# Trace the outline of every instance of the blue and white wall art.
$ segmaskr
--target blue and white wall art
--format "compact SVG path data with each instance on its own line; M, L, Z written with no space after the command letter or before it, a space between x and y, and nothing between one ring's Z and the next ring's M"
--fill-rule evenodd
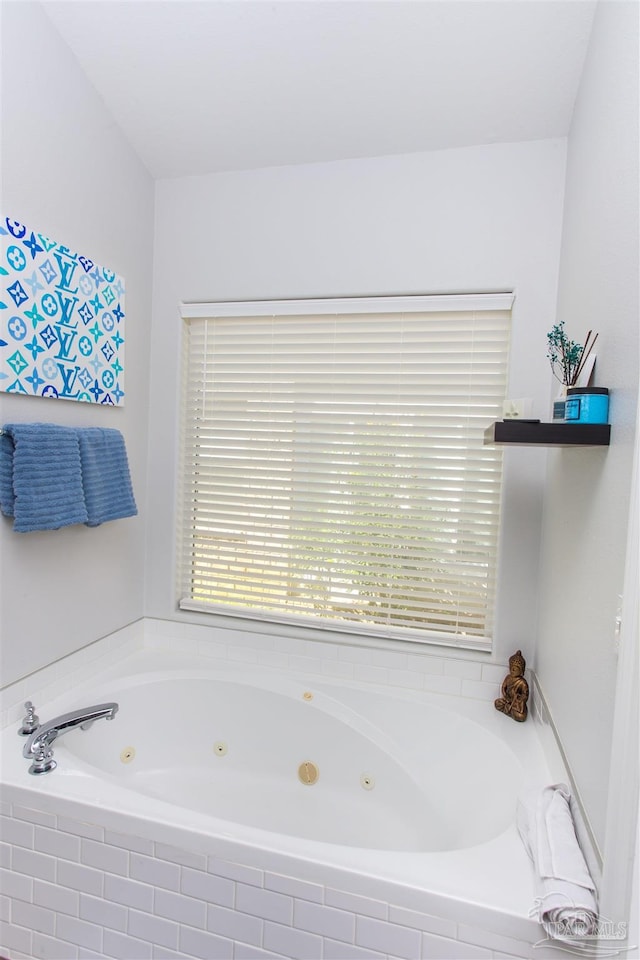
M80 401L122 407L124 398L125 281L112 271L10 218L0 218L0 392Z

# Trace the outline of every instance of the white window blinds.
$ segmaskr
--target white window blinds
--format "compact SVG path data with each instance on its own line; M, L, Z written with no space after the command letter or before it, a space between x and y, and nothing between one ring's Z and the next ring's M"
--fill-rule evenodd
M184 305L184 388L182 418L182 502L179 560L181 607L318 626L410 640L437 640L485 648L492 634L502 468L501 448L482 445L485 426L501 416L505 392L512 294L452 297L409 297L358 300Z

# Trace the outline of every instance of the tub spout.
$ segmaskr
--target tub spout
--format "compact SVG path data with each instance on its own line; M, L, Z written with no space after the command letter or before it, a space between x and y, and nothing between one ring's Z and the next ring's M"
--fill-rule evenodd
M52 744L60 736L77 727L86 730L97 720L103 718L112 720L119 708L118 703L110 702L72 711L40 725L30 736L23 748L23 756L32 761L28 772L35 775L49 772L56 767L56 762L53 758Z

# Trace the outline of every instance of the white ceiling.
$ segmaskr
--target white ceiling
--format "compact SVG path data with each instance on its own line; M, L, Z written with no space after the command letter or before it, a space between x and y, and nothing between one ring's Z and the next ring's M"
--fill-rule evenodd
M123 0L44 0L45 9L153 177L171 177L268 166L394 154L471 145L565 136L568 131L596 4L587 0Z

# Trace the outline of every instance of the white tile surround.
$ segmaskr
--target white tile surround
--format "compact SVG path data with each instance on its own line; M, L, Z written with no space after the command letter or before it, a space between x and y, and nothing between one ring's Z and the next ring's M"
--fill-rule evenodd
M115 833L96 824L4 801L2 805L2 930L0 948L11 960L36 957L64 960L90 960L94 958L197 958L229 960L275 957L333 960L368 958L447 958L544 957L545 951L531 948L540 931L534 923L435 896L421 908L393 902L393 885L369 882L370 896L163 844L141 836Z
M497 696L508 666L489 661L487 655L456 651L456 656L446 655L449 648L436 646L420 649L419 653L389 650L382 644L378 647L262 634L256 632L147 618L136 622L6 687L0 691L0 727L17 721L22 717L25 699L31 699L36 705L59 695L61 679L66 686L84 682L113 664L114 660L143 648L196 655L237 665L242 664L303 672L308 675L376 683L394 687L491 701Z
M46 795L36 806L28 792L11 787L3 793L1 813L0 954L13 960L38 957L54 960L197 958L232 960L273 957L337 960L379 957L445 960L560 956L553 948L532 946L543 934L534 922L474 904L335 869L323 872L320 883L312 867L297 871L294 859L221 841L215 854L193 845L170 845L154 836L149 824L124 814L119 822L79 803L48 804ZM459 660L437 654L421 657L413 654L265 636L148 619L132 625L1 691L2 725L17 723L22 715L24 699L32 698L36 706L59 694L62 681L67 688L87 681L122 657L143 648L183 652L226 661L243 662L315 674L493 700L506 669L474 658Z

